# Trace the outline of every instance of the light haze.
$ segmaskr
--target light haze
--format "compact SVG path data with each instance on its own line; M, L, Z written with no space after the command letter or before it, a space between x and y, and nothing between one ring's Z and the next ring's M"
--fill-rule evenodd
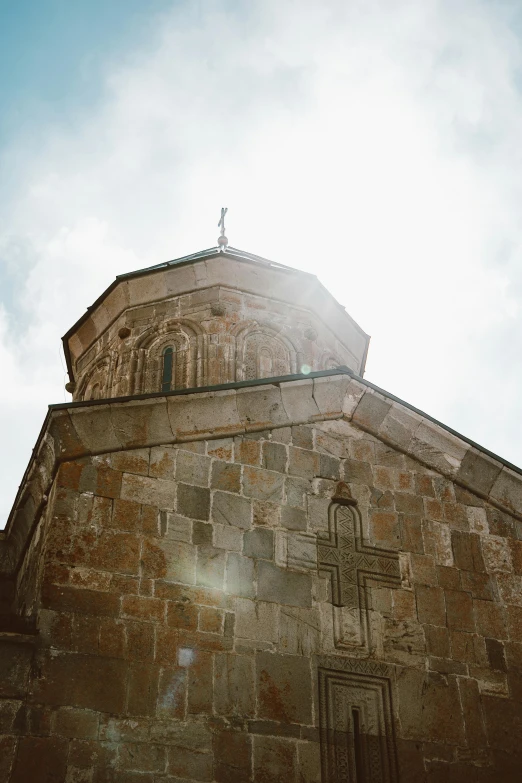
M113 41L80 40L77 57L78 78L70 77L57 104L38 86L38 98L18 105L0 131L0 425L10 451L0 474L0 528L5 522L49 404L69 400L60 338L117 275L215 245L221 205L228 207L227 232L231 245L316 274L372 338L365 377L511 461L522 466L521 420L522 241L522 32L515 4L473 0L371 1L215 2L150 3L150 12ZM2 77L15 104L10 72ZM19 90L29 89L30 74L20 81ZM126 4L116 3L124 22ZM61 3L50 3L54 13L61 13ZM51 36L47 56L54 56Z

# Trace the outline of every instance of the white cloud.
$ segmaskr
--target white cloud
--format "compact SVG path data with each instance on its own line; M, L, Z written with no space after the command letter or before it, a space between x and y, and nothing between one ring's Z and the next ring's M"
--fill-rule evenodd
M14 139L2 158L12 183L0 211L0 257L11 286L0 315L2 427L13 449L1 480L0 518L6 517L48 403L64 401L60 337L117 274L214 245L220 206L229 206L228 234L233 245L315 272L372 336L367 377L514 461L522 462L522 451L513 424L520 416L521 269L519 215L522 206L520 137L522 102L516 79L522 63L520 41L509 28L509 5L475 2L341 1L238 4L233 12L219 1L175 7L159 18L153 47L136 43L125 62L107 67L105 100L68 127L38 128L38 137Z

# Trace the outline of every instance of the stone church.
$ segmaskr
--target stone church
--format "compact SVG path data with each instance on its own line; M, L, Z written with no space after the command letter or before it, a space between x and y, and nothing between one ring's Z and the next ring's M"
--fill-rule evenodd
M505 783L522 781L522 471L363 378L369 338L314 276L233 248L222 238L219 247L118 277L63 338L73 402L50 406L0 542L0 782L19 783Z

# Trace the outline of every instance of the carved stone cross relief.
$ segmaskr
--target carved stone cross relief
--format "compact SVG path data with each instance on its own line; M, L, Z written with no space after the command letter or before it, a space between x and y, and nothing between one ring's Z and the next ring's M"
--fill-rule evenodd
M383 586L392 587L400 587L401 581L398 552L371 546L363 542L361 517L355 500L343 499L332 504L329 513L329 529L325 537L318 537L318 570L330 573L332 601L334 608L334 638L336 647L353 649L357 647L367 649L369 645L369 614L367 582L378 583Z

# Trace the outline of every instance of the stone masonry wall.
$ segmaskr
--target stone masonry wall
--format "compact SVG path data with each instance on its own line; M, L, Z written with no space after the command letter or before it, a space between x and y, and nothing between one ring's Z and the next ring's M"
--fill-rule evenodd
M40 634L0 635L0 780L83 783L184 783L196 781L246 783L346 783L363 757L329 757L327 743L343 732L343 708L362 715L369 734L361 738L373 768L368 781L520 781L522 706L522 523L513 516L365 431L368 421L358 423L339 420L268 430L238 437L204 440L74 458L59 466L38 540L27 551L17 601L34 603ZM345 558L363 574L354 588L347 571L328 565L335 533L346 543ZM374 736L385 737L386 750L372 751ZM344 598L337 599L334 572L345 587Z

